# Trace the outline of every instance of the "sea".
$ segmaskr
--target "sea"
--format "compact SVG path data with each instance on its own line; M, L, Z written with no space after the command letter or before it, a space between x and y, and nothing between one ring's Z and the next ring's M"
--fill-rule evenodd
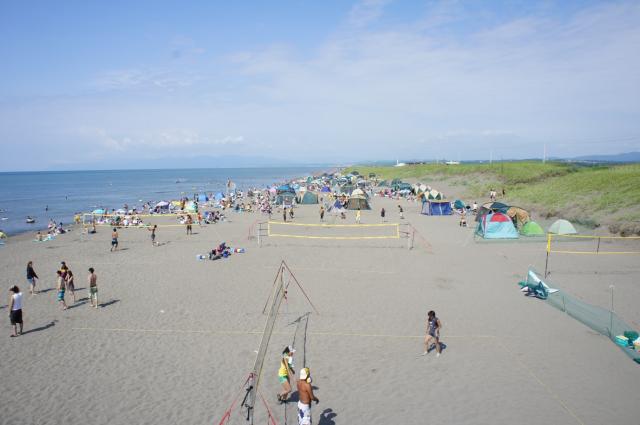
M232 181L237 190L261 189L290 180L311 175L318 171L318 167L284 167L280 168L235 168L189 169L135 170L13 172L0 173L0 230L8 235L45 229L50 219L63 225L72 223L74 214L80 212L90 212L98 208L117 209L126 204L131 208L135 206L139 208L146 202L153 204L185 197L193 198L194 194L225 192L228 180ZM28 216L37 220L32 225L25 222Z

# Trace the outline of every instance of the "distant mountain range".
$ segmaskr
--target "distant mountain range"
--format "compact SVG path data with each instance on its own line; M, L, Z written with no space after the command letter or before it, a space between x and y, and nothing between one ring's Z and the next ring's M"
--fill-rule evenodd
M636 162L640 162L640 152L628 152L630 153L625 153L610 155L587 155L570 158L570 160L581 161L609 162L631 163Z

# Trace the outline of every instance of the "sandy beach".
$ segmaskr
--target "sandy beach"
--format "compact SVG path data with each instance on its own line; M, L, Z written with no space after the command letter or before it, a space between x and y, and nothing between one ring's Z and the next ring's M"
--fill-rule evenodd
M262 313L280 263L285 260L319 312L309 314L305 330L295 320L312 309L294 286L282 307L267 353L260 389L279 424L298 422L290 415L294 404L277 405L277 370L281 349L292 342L296 347L296 370L303 365L310 367L320 404L312 405L313 424L639 424L640 368L609 340L539 300L524 297L517 286L530 265L543 271L545 258L544 242L475 243L472 219L469 228L459 228L457 217L430 217L419 215L420 203L373 198L371 211L363 212L362 223L378 223L380 207L387 209L388 222L399 222L396 205L403 204L406 219L422 236L409 251L404 240L322 240L266 238L260 248L255 239L248 240L248 230L256 220L267 220L261 213L228 213L229 221L195 228L192 236L185 235L182 227L160 228L157 248L151 245L148 230L120 229L120 251L109 253L110 230L103 227L94 235L82 235L79 229L48 242L34 243L32 234L13 237L0 249L1 287L17 284L24 294L25 335L11 339L7 316L0 351L3 384L0 424L217 424L236 397L252 367L266 318ZM634 256L556 256L551 259L551 281L578 298L608 308L611 284L615 285L615 311L632 325L640 327L638 275L640 266ZM75 273L78 303L64 312L56 303L55 272L63 259ZM443 355L421 355L426 311L434 309L442 322ZM215 262L195 259L223 241L247 251ZM88 307L87 268L94 267L98 276L100 309ZM29 298L24 269L30 259L40 277L38 295ZM318 223L318 205L298 206L294 222ZM264 423L265 408L256 404L256 423ZM234 410L233 423L245 423L238 408ZM347 223L354 223L354 211L349 211ZM0 310L6 312L6 288Z

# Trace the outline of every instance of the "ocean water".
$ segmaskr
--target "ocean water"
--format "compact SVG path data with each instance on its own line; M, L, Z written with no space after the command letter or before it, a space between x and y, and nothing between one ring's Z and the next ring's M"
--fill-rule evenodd
M46 172L22 172L0 173L0 230L10 235L26 231L36 231L46 227L50 218L68 225L76 212L89 212L97 208L119 209L126 203L130 208L134 206L141 207L144 202L154 203L163 200L177 199L184 196L191 197L196 193L225 191L227 180L231 179L238 189L261 188L295 178L312 174L318 168L302 167L289 167L285 168L236 168L212 169L133 170ZM28 225L25 221L27 216L35 217L36 223Z

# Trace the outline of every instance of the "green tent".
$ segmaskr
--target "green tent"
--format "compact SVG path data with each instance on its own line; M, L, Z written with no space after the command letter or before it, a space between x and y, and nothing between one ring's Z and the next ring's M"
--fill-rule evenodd
M303 196L302 195L299 203L302 204L318 204L318 195L315 193L310 191L306 191Z
M520 234L524 236L544 236L544 231L541 226L537 223L533 221L528 221L528 222L524 224L520 230Z
M552 224L549 229L549 233L552 233L560 235L565 235L576 234L578 233L572 224L568 221L563 219L559 219Z
M457 209L465 209L466 206L463 201L462 201L458 199L454 201L454 208Z

